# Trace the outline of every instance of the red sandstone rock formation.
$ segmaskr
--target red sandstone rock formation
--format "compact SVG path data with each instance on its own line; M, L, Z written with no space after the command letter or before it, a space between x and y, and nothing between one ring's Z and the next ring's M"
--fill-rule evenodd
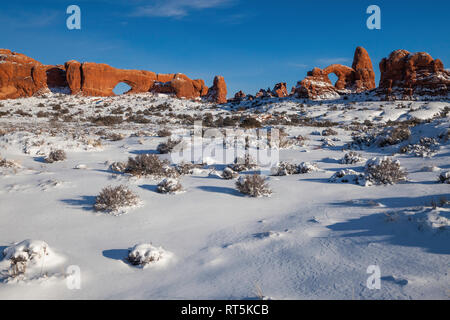
M390 54L388 58L384 58L380 63L380 67L381 75L378 93L385 94L388 99L395 98L410 98L414 95L421 96L447 96L450 92L450 72L444 69L442 61L438 59L434 60L429 54L422 52L412 54L405 50L396 50Z
M289 95L287 90L286 83L277 83L272 91L272 93L274 96L279 98L286 97Z
M247 95L246 95L242 90L238 92L234 95L234 99L232 100L237 101L241 101L245 99Z
M155 92L173 94L180 98L193 99L191 98L205 97L217 103L226 103L226 96L227 92L224 77L215 77L213 86L210 90L201 79L193 80L183 74L156 74L150 71L117 69L105 64L91 63L81 63L74 60L66 62L64 66L46 66L37 61L22 54L12 52L5 49L0 49L0 99L8 99L35 95L53 88L67 88L73 94L81 94L89 96L114 96L113 90L118 83L123 82L131 87L128 93L134 93Z
M307 73L307 78L298 83L296 91L299 97L315 99L320 98L336 98L341 94L345 94L365 91L370 90L375 88L375 76L370 58L366 50L362 47L358 47L355 52L352 68L338 64L334 64L329 66L324 69L315 68L311 71ZM328 74L333 73L339 78L334 86L329 79Z
M215 76L213 85L209 90L208 95L208 99L217 103L222 104L227 102L227 97L226 99L227 93L227 87L224 78L221 76Z

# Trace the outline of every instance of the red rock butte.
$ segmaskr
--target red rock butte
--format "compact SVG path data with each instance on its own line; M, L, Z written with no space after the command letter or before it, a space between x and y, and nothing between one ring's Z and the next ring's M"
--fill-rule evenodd
M201 97L206 100L217 103L226 103L227 88L224 78L216 75L212 88L208 88L203 80L199 79L193 80L181 73L173 74L157 74L151 71L118 69L105 64L87 62L83 63L73 60L67 62L63 65L45 65L25 55L6 49L0 49L0 99L10 99L34 96L45 92L53 88L60 88L69 89L71 94L79 94L89 96L115 96L113 90L117 84L122 82L127 84L132 88L126 93L139 93L152 92L172 94L180 98L192 99Z

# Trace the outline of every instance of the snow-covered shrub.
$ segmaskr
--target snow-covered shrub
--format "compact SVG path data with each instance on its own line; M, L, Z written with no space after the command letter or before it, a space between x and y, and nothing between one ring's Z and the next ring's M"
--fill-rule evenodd
M343 164L354 164L366 161L366 159L362 157L362 155L352 151L351 151L347 153L346 153L342 159L339 161Z
M116 187L109 186L104 188L96 198L96 201L93 208L97 211L101 211L113 213L117 213L121 209L138 205L140 201L139 197L125 186L121 185Z
M255 175L242 176L238 179L236 183L236 188L242 193L254 197L269 196L272 192L268 185L265 181L266 179L260 175L254 174Z
M37 265L40 260L49 255L50 251L47 243L43 241L35 240L30 240L28 239L4 249L3 254L5 260L10 262L10 266L8 270L9 274L9 277L14 278L24 274L29 266Z
M282 161L283 162L278 163L278 165L272 168L271 169L271 175L278 176L283 176L297 174L299 173L299 165L286 162Z
M410 144L399 149L401 153L405 153L412 154L418 157L430 157L434 155L439 150L440 146L438 142L435 138L428 137L424 137L420 139L418 144Z
M157 135L160 137L170 137L172 134L170 130L164 128L162 129L161 129L157 131Z
M55 151L51 151L48 156L44 159L46 163L51 163L59 161L63 161L67 159L67 156L64 150L53 150Z
M405 181L407 175L406 171L402 169L399 160L394 161L390 158L386 157L382 157L380 158L374 158L367 161L365 167L365 177L367 182L371 184L394 184L400 181Z
M222 174L222 178L228 180L230 180L238 177L239 174L231 169L232 168L227 167L223 170Z
M298 165L298 173L303 174L312 172L317 171L319 170L317 166L317 164L308 162L303 162Z
M258 166L257 165L255 161L253 160L249 154L246 154L245 157L236 157L233 164L228 166L229 167L234 171L239 172L249 170L254 168Z
M133 248L129 249L128 260L132 265L144 267L150 264L155 263L159 261L165 257L167 253L163 248L159 247L155 247L150 244L136 244Z
M336 146L332 139L330 139L326 137L325 137L321 139L322 143L322 147L332 147Z
M330 177L329 181L335 183L353 183L361 185L365 185L366 181L364 175L355 171L351 169L344 169L337 172L331 177Z
M157 186L157 191L160 193L176 193L182 191L182 186L178 180L173 178L164 178Z
M409 128L405 127L389 127L384 129L382 133L377 137L375 142L378 146L382 147L390 145L394 145L407 140L411 137L411 132Z
M111 133L109 133L106 137L108 140L113 141L120 141L124 139L125 137L125 135L121 133L117 133L113 132Z
M328 129L324 129L322 132L322 136L329 136L336 135L339 133L331 128L326 128Z
M439 182L443 183L450 184L450 171L445 171L447 172L441 172L439 176Z
M375 138L372 134L366 133L361 133L363 134L358 134L352 135L352 142L348 143L345 147L345 149L356 149L360 150L373 144L375 140Z
M182 141L181 139L177 139L177 140L169 138L167 142L163 143L160 143L157 147L157 151L161 154L167 154L171 152L178 144L182 143Z
M5 174L16 174L22 166L17 162L13 160L10 160L4 159L0 157L0 173Z
M114 162L109 166L109 170L110 170L114 172L120 173L124 173L127 167L127 164L123 162Z
M179 175L177 171L169 166L169 161L165 160L161 160L157 155L151 154L142 154L137 156L134 158L129 158L125 172L131 174L135 176L144 176L167 177L176 177Z
M201 168L205 165L201 164L196 164L187 162L184 162L180 163L175 166L175 170L181 175L186 175L193 174L195 168L196 169Z

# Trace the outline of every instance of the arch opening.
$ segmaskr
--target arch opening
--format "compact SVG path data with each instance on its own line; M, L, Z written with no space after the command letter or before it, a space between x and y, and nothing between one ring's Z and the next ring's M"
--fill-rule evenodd
M336 86L336 84L339 78L338 77L335 73L329 73L328 75L329 79L333 85L334 86Z
M115 95L120 95L125 94L131 90L132 88L130 85L124 82L120 82L114 87L113 91Z

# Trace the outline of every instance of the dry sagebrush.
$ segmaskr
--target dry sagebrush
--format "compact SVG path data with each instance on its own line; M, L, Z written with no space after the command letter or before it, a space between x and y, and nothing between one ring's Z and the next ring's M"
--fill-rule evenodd
M402 169L399 160L395 161L390 158L386 157L380 158L374 158L367 161L365 168L365 179L369 182L373 184L394 184L406 180L407 172L403 169Z
M249 196L254 197L270 196L272 193L267 183L265 178L257 174L253 174L255 175L242 176L238 179L236 183L236 187L238 191Z
M140 201L139 197L125 186L121 185L116 187L109 186L104 188L96 198L96 201L93 208L97 211L110 212L116 212L123 208L130 207L137 205Z
M45 162L50 163L61 161L63 161L67 159L67 156L64 150L54 150L56 151L51 151L48 156L45 159L44 158Z
M135 176L144 176L167 177L175 177L179 176L178 172L173 168L169 167L169 161L165 160L161 160L157 155L149 154L141 154L143 155L138 155L134 158L129 158L125 172Z

